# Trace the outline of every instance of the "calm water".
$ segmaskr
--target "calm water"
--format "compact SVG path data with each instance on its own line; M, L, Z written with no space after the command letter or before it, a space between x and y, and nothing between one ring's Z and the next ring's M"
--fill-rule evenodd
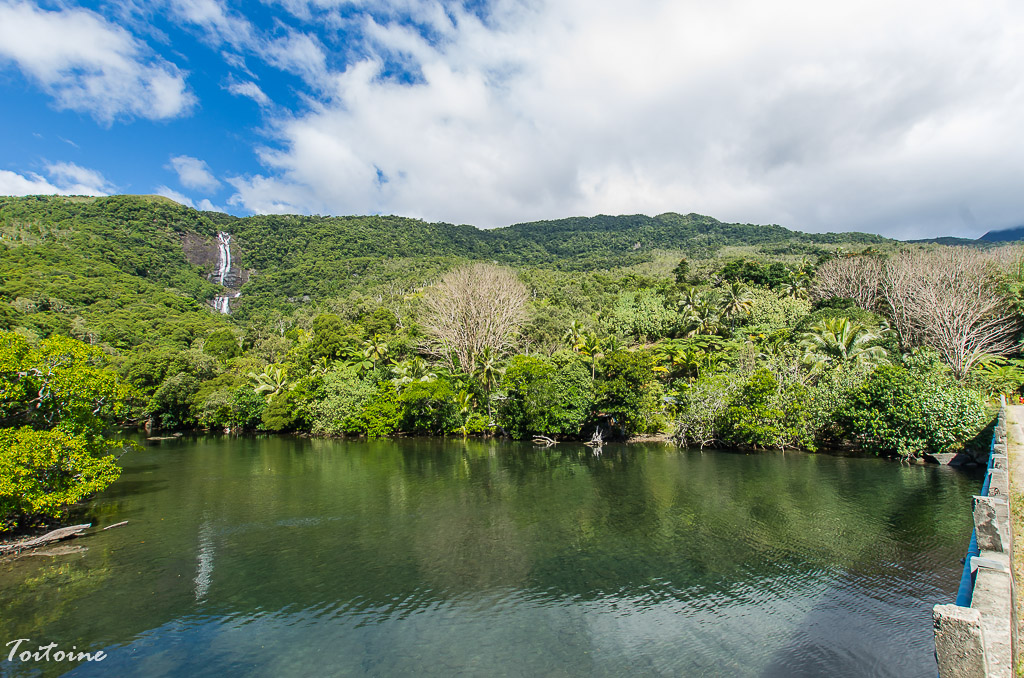
M211 437L165 443L127 457L123 477L93 504L87 517L100 526L128 519L129 525L76 541L86 552L55 557L36 555L0 565L0 643L23 637L109 653L104 663L37 667L0 662L0 674L102 676L671 676L934 676L930 607L953 599L970 528L970 498L981 482L948 469L818 455L681 451L662 445L611 447L599 458L583 447L564 444L547 451L512 443L413 440L369 442Z

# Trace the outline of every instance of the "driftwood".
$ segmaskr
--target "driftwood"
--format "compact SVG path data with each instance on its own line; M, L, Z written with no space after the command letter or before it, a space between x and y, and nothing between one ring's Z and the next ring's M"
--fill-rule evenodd
M117 523L105 527L100 531L104 531L122 526L128 524L128 520Z
M91 523L72 526L64 527L34 538L9 544L0 545L0 555L14 554L24 550L63 540L80 535L85 530L91 527Z
M533 443L547 448L558 444L558 441L546 436L538 435L533 438Z
M598 427L594 432L592 439L584 444L585 445L592 448L595 454L600 454L603 447L603 435Z

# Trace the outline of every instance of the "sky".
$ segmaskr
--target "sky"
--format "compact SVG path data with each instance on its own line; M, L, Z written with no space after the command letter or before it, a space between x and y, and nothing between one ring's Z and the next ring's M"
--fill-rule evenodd
M862 0L840 3L812 0L469 0L125 0L102 2L0 0L0 195L157 193L195 207L234 213L393 214L487 228L534 220L602 214L702 213L729 222L778 224L801 231L868 231L900 238L952 235L976 237L989 230L1024 224L1024 4L1016 0Z

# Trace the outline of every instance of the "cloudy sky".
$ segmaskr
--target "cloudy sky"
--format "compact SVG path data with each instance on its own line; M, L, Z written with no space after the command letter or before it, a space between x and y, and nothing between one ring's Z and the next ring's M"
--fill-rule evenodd
M250 213L395 214L489 227L537 219L599 214L697 212L729 221L780 224L803 231L862 230L900 237L971 235L1024 223L1024 3L1015 0L861 0L839 3L810 0L471 0L463 2L424 0L123 0L107 3L0 1L0 193L158 193L201 208Z

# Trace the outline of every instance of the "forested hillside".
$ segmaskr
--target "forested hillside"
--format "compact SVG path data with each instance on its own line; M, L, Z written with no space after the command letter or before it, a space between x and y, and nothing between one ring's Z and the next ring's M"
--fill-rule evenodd
M808 449L844 445L903 458L962 449L986 422L985 397L1019 393L1024 374L1019 355L1024 263L1017 248L978 249L930 244L909 245L866 234L801 234L776 226L726 224L701 215L603 216L521 224L489 231L397 217L232 216L193 210L156 196L0 198L0 431L9 450L0 466L0 528L61 509L42 485L29 493L23 483L47 471L71 444L80 449L62 472L72 486L91 472L96 481L78 489L92 491L116 477L101 431L104 425L336 435L500 435L562 439L664 434L684 445Z

